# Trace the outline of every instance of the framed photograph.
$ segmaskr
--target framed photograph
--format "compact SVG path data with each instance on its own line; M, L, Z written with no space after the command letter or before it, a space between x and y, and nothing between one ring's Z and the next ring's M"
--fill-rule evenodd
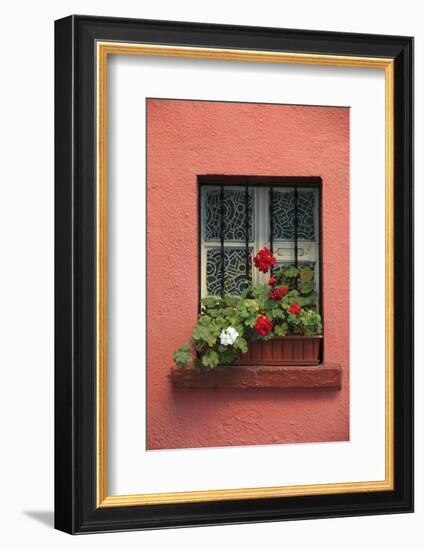
M55 280L55 527L72 534L125 530L407 512L413 510L413 246L413 38L403 37L79 16L70 16L55 23Z

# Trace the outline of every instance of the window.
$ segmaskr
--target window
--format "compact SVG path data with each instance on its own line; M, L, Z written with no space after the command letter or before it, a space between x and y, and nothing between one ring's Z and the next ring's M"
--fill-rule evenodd
M252 268L252 256L266 245L272 250L277 260L277 266L285 267L291 265L299 267L309 267L313 272L317 291L319 287L320 267L319 265L320 237L319 184L297 178L296 181L241 183L232 184L231 177L225 177L220 181L215 177L213 183L201 183L201 221L201 296L239 295L250 284L267 283L270 274L263 274Z

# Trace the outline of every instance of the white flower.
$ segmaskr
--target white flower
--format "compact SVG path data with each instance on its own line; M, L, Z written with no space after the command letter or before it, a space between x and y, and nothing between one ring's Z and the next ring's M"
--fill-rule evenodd
M231 326L226 329L222 330L220 337L221 344L225 346L232 345L233 345L239 335L239 334L236 329L235 329Z

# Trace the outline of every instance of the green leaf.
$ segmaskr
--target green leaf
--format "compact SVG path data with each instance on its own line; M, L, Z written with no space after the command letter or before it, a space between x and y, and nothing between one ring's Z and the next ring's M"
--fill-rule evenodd
M198 323L196 327L193 332L192 336L193 340L198 341L204 340L207 343L212 336L211 333L210 328Z
M299 276L301 281L304 282L309 282L313 281L314 275L314 274L313 270L309 267L305 267L301 269L300 268Z
M283 270L283 276L287 279L293 279L297 277L299 273L299 269L293 266L289 266Z
M222 299L226 307L236 307L240 301L240 298L235 296L231 296L227 295Z
M237 358L237 353L230 347L225 350L225 352L219 354L219 364L231 364L235 362Z
M298 285L297 286L298 290L303 294L308 294L312 292L315 288L315 283L313 282L305 282L299 281Z
M287 323L281 323L283 324L278 324L274 326L274 332L276 336L286 336L288 332L288 327Z
M180 347L173 355L174 362L178 368L185 368L192 359L191 346L190 342L187 342Z
M234 349L240 350L241 352L246 353L248 350L248 344L246 339L240 336L235 340L235 341L233 345Z
M218 307L219 307L221 300L220 298L212 297L207 297L203 299L202 298L201 304L207 309L212 309Z
M284 310L283 304L280 303L278 308L273 309L272 314L272 320L275 319L285 319L286 315L285 311Z
M219 363L219 357L217 352L211 349L202 357L202 364L209 369L215 368Z

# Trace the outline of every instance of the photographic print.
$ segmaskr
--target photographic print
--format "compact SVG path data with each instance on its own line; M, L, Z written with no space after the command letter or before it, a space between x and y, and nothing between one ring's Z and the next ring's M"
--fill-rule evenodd
M339 107L160 99L146 99L147 143L147 450L341 441L349 440L349 107Z

